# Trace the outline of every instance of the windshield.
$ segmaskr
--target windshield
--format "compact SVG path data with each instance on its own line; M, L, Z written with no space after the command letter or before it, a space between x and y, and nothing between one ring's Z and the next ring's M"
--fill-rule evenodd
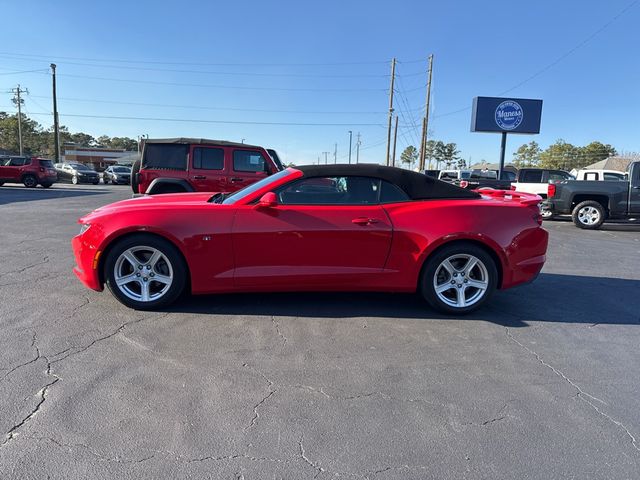
M113 169L111 169L115 172L124 173L130 173L130 169L126 167L113 167Z
M466 171L462 171L461 173L460 171L460 178L463 179L469 179L471 175L471 172Z
M54 166L52 161L50 160L42 160L41 158L40 163L40 165L43 167L49 168L53 168Z
M92 169L83 164L70 164L71 167L77 170L92 171L93 171Z
M292 170L286 169L265 178L231 194L224 199L223 204L233 204L251 195L269 184L277 181L282 178L292 174Z
M272 149L267 149L267 151L276 165L279 171L280 170L284 170L285 167L283 165L276 151Z

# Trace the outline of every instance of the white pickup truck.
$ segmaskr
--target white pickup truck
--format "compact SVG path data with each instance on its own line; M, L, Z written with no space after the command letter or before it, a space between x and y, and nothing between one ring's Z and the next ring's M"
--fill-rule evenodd
M591 169L574 170L570 173L575 176L576 180L597 181L628 181L628 175L624 172L613 170Z
M533 168L523 168L518 171L517 181L511 183L511 189L516 191L536 194L545 199L547 198L548 188L549 183L557 183L566 180L574 180L575 178L568 172L561 170ZM549 210L542 209L543 218L547 219L551 218L552 214Z

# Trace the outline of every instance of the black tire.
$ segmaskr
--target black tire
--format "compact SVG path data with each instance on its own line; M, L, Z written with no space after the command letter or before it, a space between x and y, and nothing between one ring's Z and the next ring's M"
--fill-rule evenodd
M34 188L38 185L38 181L36 177L33 175L25 175L22 180L25 187L30 188Z
M40 185L44 188L50 188L52 185L52 183L43 183Z
M0 182L0 186L2 186L4 183L5 182Z
M110 248L104 264L104 273L107 286L111 292L120 302L129 307L138 310L154 310L171 304L183 293L187 284L188 274L187 267L180 252L171 242L156 236L145 234L134 234L119 241ZM173 279L171 285L161 297L150 301L139 301L129 297L122 288L118 286L115 280L115 268L120 256L130 248L143 247L150 247L159 251L163 254L173 273Z
M78 177L74 175L71 179L71 183L75 185L79 183L79 181Z
M497 287L498 279L497 267L491 255L482 248L472 243L460 242L449 245L446 245L435 252L427 259L421 275L419 291L431 307L440 312L451 315L462 315L467 314L481 307L491 296ZM442 266L444 261L451 258L454 263L460 261L456 257L472 256L479 261L466 275L462 270L455 270L455 279L453 274L449 274ZM447 298L451 302L455 301L451 297L459 298L460 293L470 304L463 306L455 306L443 300L441 296ZM468 283L473 281L480 281L487 286L483 289L463 286ZM453 285L438 295L434 283L438 283L442 286ZM449 279L443 278L443 274L449 275ZM462 264L461 269L466 265Z
M138 187L139 187L137 175L139 173L141 164L141 160L136 160L132 165L130 181L131 187L133 191L134 194L141 193L145 193L143 192L138 192Z
M599 202L592 200L588 200L580 203L573 209L572 216L573 223L579 228L583 229L592 230L598 229L604 222L606 218L606 212L604 207Z

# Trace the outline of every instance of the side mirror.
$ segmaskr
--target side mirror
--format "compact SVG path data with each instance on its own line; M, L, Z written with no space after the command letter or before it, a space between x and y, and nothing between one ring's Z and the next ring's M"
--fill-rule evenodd
M278 202L276 194L273 192L266 192L260 199L257 205L260 207L267 208L272 208L277 206Z

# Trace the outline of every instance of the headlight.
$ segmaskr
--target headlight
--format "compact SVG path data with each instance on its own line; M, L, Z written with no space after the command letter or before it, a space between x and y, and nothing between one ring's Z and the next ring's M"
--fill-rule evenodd
M91 224L87 223L85 223L81 225L80 234L81 235L87 231L90 228Z

